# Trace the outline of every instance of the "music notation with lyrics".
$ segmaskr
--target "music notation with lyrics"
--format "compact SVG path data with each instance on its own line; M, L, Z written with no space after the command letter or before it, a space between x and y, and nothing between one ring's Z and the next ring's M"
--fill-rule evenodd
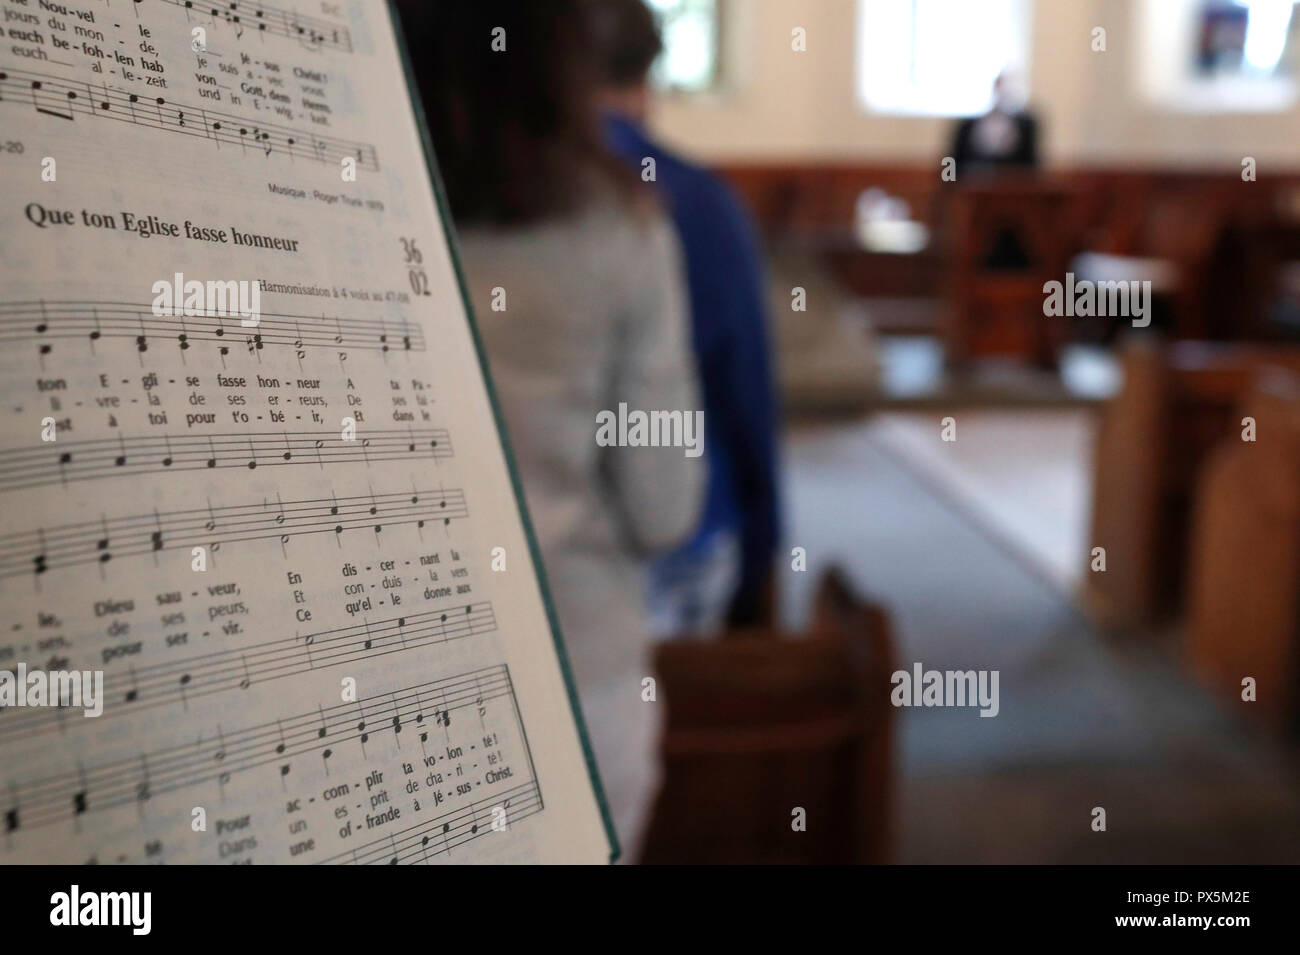
M352 440L344 440L338 431L154 435L142 434L84 441L66 441L7 449L0 459L0 492L61 485L120 476L234 468L256 470L260 468L305 465L319 468L339 464L375 464L398 461L444 460L453 456L451 440L445 429L406 429L367 431Z
M223 356L240 350L259 351L268 348L318 349L419 352L425 351L425 340L419 324L396 318L346 318L339 316L262 312L256 327L244 327L237 318L214 316L156 316L148 304L77 301L0 301L0 344L36 342L42 355L53 354L56 341L79 341L92 345L101 341L128 340L141 355L153 348L172 346L186 351L197 343L215 344Z
M507 666L500 665L445 679L431 681L329 707L324 707L241 729L223 729L197 741L31 780L9 779L0 800L8 800L13 829L52 825L82 813L108 810L178 790L213 782L228 784L236 775L267 767L291 766L295 758L314 756L328 762L338 748L352 743L362 749L378 733L399 744L402 732L409 727L413 752L425 747L434 731L445 734L465 710L478 710L480 702L507 701L512 714L518 711Z
M358 168L376 172L380 169L376 148L369 144L330 137L266 121L260 121L176 102L164 97L124 91L107 85L67 80L51 75L6 67L0 69L0 101L11 106L25 106L44 116L75 122L81 119L109 119L155 130L208 140L216 146L235 146L245 151L337 165L345 158L354 159Z
M298 536L328 534L339 537L348 532L364 531L377 538L387 527L444 525L469 515L463 491L455 488L284 502L266 499L257 504L199 508L141 514L39 528L0 536L0 579L27 574L44 575L52 571L88 564L103 564L175 548L277 539L283 544Z
M295 39L310 49L331 48L339 52L353 53L350 31L345 26L280 9L271 5L250 0L226 0L220 4L195 0L161 0L166 3L185 9L187 13L206 15L217 21L224 22L238 32L245 30Z

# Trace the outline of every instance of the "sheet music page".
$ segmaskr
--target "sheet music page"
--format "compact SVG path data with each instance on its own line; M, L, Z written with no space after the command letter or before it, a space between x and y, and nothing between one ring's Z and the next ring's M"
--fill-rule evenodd
M0 0L0 438L0 814L0 863L231 863L608 862L610 848L436 204L389 11L380 0L274 0L206 5L179 0Z

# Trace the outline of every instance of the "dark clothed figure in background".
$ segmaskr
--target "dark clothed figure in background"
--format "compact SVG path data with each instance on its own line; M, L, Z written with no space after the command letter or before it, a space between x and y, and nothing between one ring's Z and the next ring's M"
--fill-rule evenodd
M653 160L654 182L674 222L685 262L694 348L704 402L709 475L702 523L691 540L653 567L650 599L653 629L662 634L710 630L724 622L737 626L756 622L766 613L778 534L777 441L778 422L766 313L766 295L759 239L738 199L717 176L664 148L647 134L644 124L649 98L648 73L662 46L654 16L640 0L589 0L593 37L604 60L606 134L609 147L646 178L647 160Z

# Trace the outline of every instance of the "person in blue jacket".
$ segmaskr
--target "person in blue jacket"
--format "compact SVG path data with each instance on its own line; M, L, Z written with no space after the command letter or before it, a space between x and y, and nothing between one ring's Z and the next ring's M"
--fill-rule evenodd
M761 621L770 610L772 578L778 535L777 439L778 419L766 315L766 292L758 236L738 198L717 176L662 147L648 136L643 125L649 100L649 70L663 48L657 24L641 0L588 0L592 19L592 33L605 74L602 100L607 145L657 187L676 227L686 269L694 349L704 403L708 482L701 526L688 542L652 568L650 604L653 627L662 635L711 630L720 625L742 626Z

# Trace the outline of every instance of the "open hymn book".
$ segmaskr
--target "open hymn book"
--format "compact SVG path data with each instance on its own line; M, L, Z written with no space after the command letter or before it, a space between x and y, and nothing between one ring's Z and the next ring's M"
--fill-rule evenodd
M0 0L0 601L0 863L303 863L608 862L615 847L458 277L391 10L380 0L272 0L208 5L177 0Z

